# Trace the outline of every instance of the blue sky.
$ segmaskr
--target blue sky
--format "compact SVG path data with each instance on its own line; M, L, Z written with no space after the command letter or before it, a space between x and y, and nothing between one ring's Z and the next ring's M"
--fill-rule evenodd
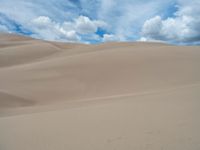
M0 32L18 33L41 39L54 41L71 42L93 43L97 43L111 41L160 41L178 44L185 44L187 45L200 44L200 0L169 0L165 1L161 0L47 0L0 0Z

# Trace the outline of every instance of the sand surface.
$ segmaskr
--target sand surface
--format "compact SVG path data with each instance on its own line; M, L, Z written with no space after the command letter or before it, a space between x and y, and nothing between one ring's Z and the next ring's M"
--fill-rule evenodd
M90 45L41 41L16 35L0 34L0 150L117 150L200 150L200 46L176 46L159 43L107 43L96 45Z

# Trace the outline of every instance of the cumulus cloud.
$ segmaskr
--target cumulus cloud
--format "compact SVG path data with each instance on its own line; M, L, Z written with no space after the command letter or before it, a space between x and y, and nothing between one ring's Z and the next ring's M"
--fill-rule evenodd
M142 32L143 34L151 37L152 38L158 38L160 37L156 37L160 35L160 31L162 27L162 21L160 16L156 16L156 17L150 19L145 22L143 26Z
M176 17L169 17L163 20L160 16L156 16L147 20L144 24L142 30L142 35L148 40L152 40L152 39L156 40L160 40L172 42L185 43L193 43L200 42L200 12L199 8L200 4L200 1L196 0L190 1L180 0L179 3L178 7L178 11L173 15Z
M63 27L63 25L56 22L50 19L49 17L45 16L41 16L32 20L31 21L28 25L28 27L32 30L33 34L34 32L33 37L38 38L44 39L47 40L56 40L72 42L79 41L79 37L74 30L65 30Z
M72 42L84 40L84 35L87 35L88 37L92 37L97 40L97 38L100 36L96 35L97 28L104 28L106 27L106 23L102 21L96 20L92 20L89 18L85 16L80 16L72 21L66 21L62 23L59 23L54 21L48 17L46 16L39 16L31 21L29 24L29 28L31 28L34 33L34 37L39 38L50 40L59 40Z
M103 42L109 42L116 41L120 41L120 38L118 36L111 34L104 34L103 38Z
M80 34L87 34L94 33L96 32L98 28L104 28L106 27L106 23L102 21L97 20L93 20L95 21L89 19L89 18L85 16L81 16L75 20L75 27Z
M45 16L41 16L32 20L32 23L40 28L44 28L52 26L56 25L55 24L49 17Z

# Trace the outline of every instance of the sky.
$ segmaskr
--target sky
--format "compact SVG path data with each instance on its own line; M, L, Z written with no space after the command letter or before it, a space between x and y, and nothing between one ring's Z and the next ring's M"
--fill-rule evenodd
M0 32L12 33L16 33L40 39L54 41L69 42L94 43L117 41L157 41L170 43L180 45L200 45L200 0L0 0Z

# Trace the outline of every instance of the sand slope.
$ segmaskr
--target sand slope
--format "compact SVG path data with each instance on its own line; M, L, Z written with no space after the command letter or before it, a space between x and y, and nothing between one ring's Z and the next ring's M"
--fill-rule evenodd
M15 35L4 35L0 35L0 134L0 149L5 150L33 150L37 149L50 150L82 149L87 150L105 149L106 150L116 149L163 150L170 150L174 149L179 150L196 150L200 149L200 120L198 116L200 112L200 68L200 46L175 46L158 43L108 43L96 45L69 44L41 41Z

